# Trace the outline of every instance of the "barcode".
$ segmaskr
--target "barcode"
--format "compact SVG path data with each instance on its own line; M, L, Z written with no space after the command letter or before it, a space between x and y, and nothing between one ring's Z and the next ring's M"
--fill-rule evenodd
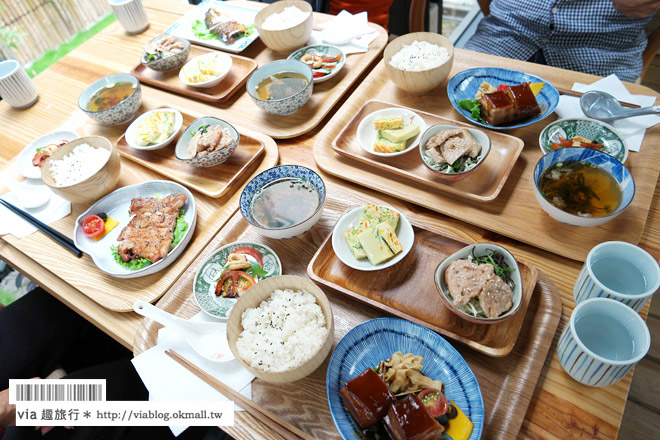
M80 401L105 401L105 380L27 380L15 381L13 391L14 402L40 402L59 401L63 402Z

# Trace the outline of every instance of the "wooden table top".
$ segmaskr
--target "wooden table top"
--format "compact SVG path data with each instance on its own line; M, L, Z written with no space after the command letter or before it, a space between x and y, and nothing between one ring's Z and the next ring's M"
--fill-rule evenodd
M80 126L86 123L85 117L76 107L78 96L85 86L100 77L113 72L128 72L136 63L136 56L125 56L124 49L132 52L166 27L187 10L188 6L155 0L145 0L151 25L146 33L135 36L127 36L117 21L34 79L41 95L37 104L26 110L16 110L0 101L0 161L10 161L33 139L63 126ZM630 374L617 384L604 389L588 388L572 380L560 367L554 341L519 434L519 438L615 438L621 421L631 378ZM124 345L130 348L142 319L137 314L113 312L102 307L59 276L57 270L49 270L36 262L38 250L22 251L4 236L0 241L0 257L19 270ZM492 233L484 229L425 209L410 203L397 201L396 206L416 215L431 218L435 226L459 237L474 241L496 241L511 250L513 254L542 270L558 289L564 307L559 332L573 309L572 287L580 268L580 263ZM277 141L281 162L301 164L319 171L312 152L319 133L331 118L326 116L306 133L291 139ZM656 184L653 203L639 244L656 258L660 256L660 189ZM224 114L222 108L164 92L148 86L143 86L144 96L150 100L165 102L174 107L179 106L212 115ZM570 88L573 81L593 82L596 77L547 67L533 66L535 72L559 87ZM484 64L526 70L530 64L456 50L455 57L475 66ZM382 199L383 195L320 171L325 180L366 197ZM122 168L144 180L156 174L126 159L122 159ZM229 219L236 210L236 197L232 197L217 206L218 213ZM364 315L374 314L371 308L355 302L354 307ZM249 430L240 431L239 438L252 438ZM233 99L245 99L246 91L239 91ZM637 91L657 95L640 87ZM259 429L257 436L270 436ZM352 87L359 87L360 78ZM648 306L641 313L646 316ZM330 115L340 107L335 106Z

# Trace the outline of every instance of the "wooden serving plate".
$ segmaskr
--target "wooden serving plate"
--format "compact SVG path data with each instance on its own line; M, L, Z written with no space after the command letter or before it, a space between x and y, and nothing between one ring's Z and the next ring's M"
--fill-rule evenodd
M522 425L538 381L546 375L548 370L543 368L561 317L561 301L556 287L543 273L539 273L539 281L530 296L529 307L524 317L517 344L508 356L496 358L476 351L460 343L452 343L465 359L478 380L484 401L485 420L482 438L504 440L515 439ZM309 263L346 208L365 201L364 196L356 196L331 183L327 183L328 194L323 217L311 230L300 236L285 240L264 238L244 220L239 211L234 215L156 306L187 319L200 312L191 294L196 270L208 255L224 244L240 240L261 242L273 248L281 258L285 273L304 277ZM256 378L252 385L252 400L298 427L313 438L333 440L341 438L335 427L327 403L325 382L328 359L312 374L292 384L270 384ZM384 311L358 303L351 298L321 286L330 301L335 320L334 345L353 327L368 320L389 315ZM235 438L279 439L267 427L244 412L236 412L236 426L222 428ZM135 356L155 345L161 325L149 319L145 319L136 333L133 346ZM415 219L415 213L401 210L410 219ZM389 205L393 202L372 199L376 203ZM574 408L583 417L584 409ZM433 224L433 218L425 217L429 224ZM569 423L567 413L562 423Z
M232 59L233 63L230 72L219 84L211 88L200 88L187 85L181 82L179 78L179 69L175 69L165 72L159 72L151 69L140 63L131 70L131 74L137 77L140 82L182 95L213 103L220 103L229 99L247 80L249 76L258 66L257 62L249 58L233 54L227 53ZM187 61L202 54L219 52L215 50L191 44L190 54Z
M431 190L439 190L477 201L490 201L498 196L524 147L524 142L520 139L503 133L481 129L489 136L491 143L491 150L477 170L467 178L451 182L442 180L423 163L417 148L404 154L390 158L371 155L362 149L357 138L357 128L364 117L376 111L388 108L403 108L417 113L426 123L428 127L438 124L449 124L469 128L475 128L469 124L437 116L429 113L398 105L375 100L366 102L332 142L332 149L339 154L394 174L405 179L421 183Z
M328 236L309 263L307 274L314 281L398 317L417 323L445 336L464 343L474 349L491 356L500 357L508 355L514 347L539 274L535 268L518 259L522 282L522 297L520 309L510 318L502 322L490 324L476 324L463 319L448 309L435 286L434 275L437 266L447 257L472 243L427 228L420 224L411 222L415 233L414 245L408 255L395 265L378 271L366 272L351 268L340 261L332 248L332 235ZM342 216L356 207L352 205Z
M178 137L167 147L156 150L136 150L128 145L125 138L125 134L118 139L115 145L117 150L121 155L193 189L201 193L215 198L224 196L231 188L236 188L250 173L259 162L265 148L264 142L252 137L237 127L240 135L239 145L232 155L223 163L213 167L196 167L184 163L176 159L174 152L175 145ZM187 126L194 121L196 117L182 111L183 120L182 135Z

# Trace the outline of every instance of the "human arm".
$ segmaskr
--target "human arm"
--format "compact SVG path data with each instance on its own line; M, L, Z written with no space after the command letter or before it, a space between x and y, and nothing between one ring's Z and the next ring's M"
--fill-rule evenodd
M491 0L477 0L481 10L484 16L488 16L490 11L489 10Z
M4 390L0 391L0 427L15 426L15 405L9 405L9 388Z
M657 12L660 7L660 0L611 0L615 9L624 15L633 18L647 18ZM485 0L479 0L480 2Z

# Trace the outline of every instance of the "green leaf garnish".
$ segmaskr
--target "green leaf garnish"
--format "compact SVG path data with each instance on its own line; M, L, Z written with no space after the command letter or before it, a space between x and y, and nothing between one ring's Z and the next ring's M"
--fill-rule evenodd
M464 100L458 101L458 105L462 108L470 112L471 112L470 118L486 124L488 123L481 117L480 110L481 105L478 101L470 99L466 99Z

